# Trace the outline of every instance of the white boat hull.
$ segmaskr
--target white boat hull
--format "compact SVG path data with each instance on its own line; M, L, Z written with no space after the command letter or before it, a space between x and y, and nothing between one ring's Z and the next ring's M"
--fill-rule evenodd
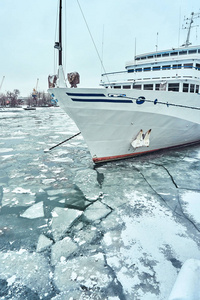
M200 141L200 94L194 94L159 91L118 90L101 88L91 89L53 88L49 90L58 99L60 107L74 120L88 146L95 163L112 160L120 159L163 149L196 143ZM141 96L146 98L143 104L138 104L142 101Z

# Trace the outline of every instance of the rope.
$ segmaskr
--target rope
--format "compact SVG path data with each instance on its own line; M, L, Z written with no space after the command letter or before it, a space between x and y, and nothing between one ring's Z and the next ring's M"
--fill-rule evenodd
M79 135L80 134L82 133L80 132L77 133L69 138L65 140L50 148L49 149L49 150L44 151L47 152L57 147L66 142Z
M159 104L169 106L171 106L185 108L197 110L200 110L200 107L187 106L185 105L171 103L165 102L160 102L155 100L157 100L156 98L153 102L153 100L143 99L145 103L146 102L153 103L154 105ZM121 95L123 96L120 97L122 97L133 100L138 100L138 98L130 97Z
M102 69L103 69L109 83L110 83L109 79L106 73L106 71L104 67L103 63L97 48L94 40L89 27L85 17L82 9L80 4L78 0L77 1L77 2L81 12L83 18L89 33L94 46L100 62L102 67Z

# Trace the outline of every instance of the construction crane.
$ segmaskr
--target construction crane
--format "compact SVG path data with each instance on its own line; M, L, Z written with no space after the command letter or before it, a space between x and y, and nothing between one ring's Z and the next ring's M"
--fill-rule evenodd
M38 94L37 90L38 86L39 78L37 78L35 89L34 87L33 90L32 97L35 98L37 97L37 92Z
M0 86L0 92L3 84L3 82L5 78L5 76L3 76Z

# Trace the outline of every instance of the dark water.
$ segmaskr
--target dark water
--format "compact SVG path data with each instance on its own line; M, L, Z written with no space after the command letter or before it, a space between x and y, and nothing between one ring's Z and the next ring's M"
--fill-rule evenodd
M0 118L0 288L0 299L108 299L112 300L123 299L149 300L154 299L167 299L182 265L189 258L200 259L200 237L199 233L200 227L200 145L117 162L110 163L94 168L87 146L80 135L74 139L51 151L44 151L73 135L79 131L70 119L58 108L42 108L35 111L0 111Z

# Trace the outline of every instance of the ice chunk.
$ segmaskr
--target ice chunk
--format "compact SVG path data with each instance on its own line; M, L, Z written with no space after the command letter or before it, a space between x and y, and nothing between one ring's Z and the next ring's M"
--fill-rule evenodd
M56 179L52 178L48 178L50 179L46 179L42 180L42 183L45 185L47 185L56 181Z
M7 279L8 285L8 286L12 285L15 281L16 279L16 275L15 275L11 276L11 277Z
M35 195L35 193L31 192L31 190L30 189L26 189L19 187L16 188L11 192L16 193L26 194Z
M170 295L169 300L179 300L177 299L186 300L195 300L200 299L200 260L192 259L188 259L184 264L179 273L176 281Z
M50 246L51 244L52 246L53 241L46 237L45 235L41 234L39 237L38 243L37 246L36 252L40 252L44 250Z
M75 183L83 193L87 200L93 201L97 199L101 193L102 192L99 185L97 181L97 174L95 170L87 169L85 170L81 170L77 172L74 181Z
M51 261L52 265L53 265L57 264L60 260L60 258L64 256L66 258L71 255L71 254L77 250L77 247L75 243L68 237L67 237L62 240L57 242L52 246L51 255Z
M26 218L33 219L37 218L44 217L43 201L42 201L40 202L39 202L35 204L30 207L22 214L19 216Z
M74 236L74 240L79 244L79 246L84 244L89 245L90 245L93 239L97 236L98 232L96 228L94 227L88 226L85 228L80 229L82 230L78 230Z
M33 291L37 293L42 299L46 293L47 296L50 292L51 294L52 288L49 279L50 267L46 258L42 256L37 253L28 253L24 248L20 251L16 252L12 251L8 251L7 253L0 252L0 278L7 280L10 285L17 279L20 284L29 288Z
M48 190L47 192L48 196L57 196L57 195L66 193L66 189L54 189L52 190Z
M80 211L72 209L56 207L52 212L52 217L53 215L52 222L52 233L55 241L58 241L70 227L75 220L82 214L82 211Z
M92 221L100 220L101 219L106 217L111 211L111 209L107 206L103 204L99 201L98 201L94 203L87 208L84 213L87 218Z

